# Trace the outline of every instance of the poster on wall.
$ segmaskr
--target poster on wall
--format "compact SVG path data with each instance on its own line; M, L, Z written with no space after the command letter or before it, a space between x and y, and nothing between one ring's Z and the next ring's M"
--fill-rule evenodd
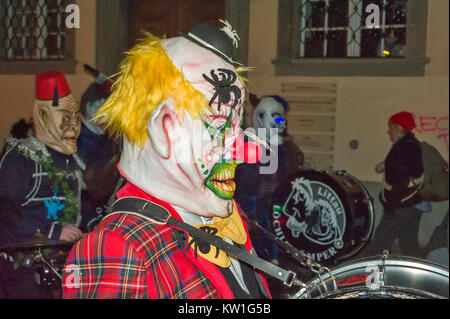
M282 93L295 94L304 94L337 95L337 83L333 83L325 82L327 83L317 82L309 82L293 83L287 82L289 83L281 83L281 89Z
M309 167L320 170L328 170L333 169L334 161L334 151L336 114L337 104L337 83L305 82L295 83L289 82L281 84L281 90L284 94L284 98L289 102L290 109L287 115L287 119L289 127L289 131L294 137L294 141L305 154L305 164Z
M298 112L326 113L336 113L336 97L332 96L295 96L291 97L285 97L289 103L290 107L294 109Z

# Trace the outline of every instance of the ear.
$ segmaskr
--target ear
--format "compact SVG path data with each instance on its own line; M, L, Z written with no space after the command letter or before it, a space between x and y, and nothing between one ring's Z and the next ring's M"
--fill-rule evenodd
M174 122L176 121L177 117L174 104L172 99L162 101L158 106L152 113L149 118L147 122L147 126L150 138L152 145L155 150L160 156L164 158L168 158L170 154L170 141L168 132L174 129Z
M34 108L34 119L35 125L41 128L46 128L50 119L50 113L48 105L44 103L37 101Z

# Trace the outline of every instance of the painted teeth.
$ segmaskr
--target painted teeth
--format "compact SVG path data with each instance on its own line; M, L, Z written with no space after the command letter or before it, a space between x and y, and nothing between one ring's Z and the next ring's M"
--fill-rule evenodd
M236 187L236 185L234 181L232 180L227 180L229 181L224 181L220 182L214 181L212 182L214 185L215 186L222 190L225 193L231 193L235 191Z
M233 180L235 177L235 171L231 169L223 169L216 174L213 179L217 181L224 181Z

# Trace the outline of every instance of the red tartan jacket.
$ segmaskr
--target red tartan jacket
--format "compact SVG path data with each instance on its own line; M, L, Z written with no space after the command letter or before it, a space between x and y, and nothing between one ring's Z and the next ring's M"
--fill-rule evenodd
M169 225L157 225L145 218L132 214L121 213L108 216L90 233L74 245L67 259L62 280L63 298L150 298L154 299L177 298L202 299L216 298L233 299L234 295L224 277L216 265L199 256L195 257L193 249L186 251L181 249L174 235L174 230ZM179 215L169 204L149 195L128 182L117 194L117 197L139 197L153 202L166 208L174 218L181 219ZM252 248L251 241L247 235L247 242L243 245L249 252ZM270 294L265 278L259 273L268 295ZM244 220L244 227L248 235L248 229Z

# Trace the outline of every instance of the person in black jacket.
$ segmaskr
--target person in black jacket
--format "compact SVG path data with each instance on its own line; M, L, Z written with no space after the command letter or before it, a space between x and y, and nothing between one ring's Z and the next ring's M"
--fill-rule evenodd
M28 267L20 267L21 254L29 253L20 251L3 252L1 247L32 241L38 238L46 238L50 241L58 241L75 242L83 236L79 226L81 220L80 209L80 194L83 186L82 173L84 164L76 155L78 138L80 131L81 116L78 104L72 95L64 74L58 71L47 71L36 76L36 98L34 106L34 121L35 135L20 139L12 137L7 139L5 152L0 161L0 284L7 298L50 298L52 294L38 285L34 271Z
M86 184L86 188L81 192L81 212L82 218L80 229L84 232L91 232L104 216L105 216L109 200L120 177L120 175L116 167L120 159L119 144L112 140L108 134L99 126L93 120L96 112L102 105L110 93L112 81L102 73L98 73L94 82L90 84L81 97L80 110L82 115L81 122L81 129L77 144L77 153L86 166L84 173L84 180Z
M267 230L272 232L272 227L269 218L272 211L270 207L273 195L280 183L290 175L300 170L304 164L304 154L294 142L294 137L288 134L285 114L288 110L289 105L287 101L278 95L268 95L259 99L254 95L249 98L255 107L252 118L253 122L253 127L260 135L261 129L265 129L265 135L261 134L271 151L265 149L264 163L248 164L242 164L236 168L236 182L237 186L235 194L236 201L248 216ZM258 255L274 263L278 263L278 249L274 242L264 237L262 240L255 240L255 248Z
M372 243L371 252L377 254L381 253L384 249L390 250L395 240L399 240L400 251L401 255L422 257L421 249L418 239L420 220L423 212L429 211L431 207L429 203L423 200L419 193L421 187L423 183L424 173L420 143L411 131L416 127L413 115L408 112L400 112L391 116L388 123L388 134L393 144L384 162L377 165L376 172L384 172L383 184L380 194L380 200L384 209L384 214L379 224Z

